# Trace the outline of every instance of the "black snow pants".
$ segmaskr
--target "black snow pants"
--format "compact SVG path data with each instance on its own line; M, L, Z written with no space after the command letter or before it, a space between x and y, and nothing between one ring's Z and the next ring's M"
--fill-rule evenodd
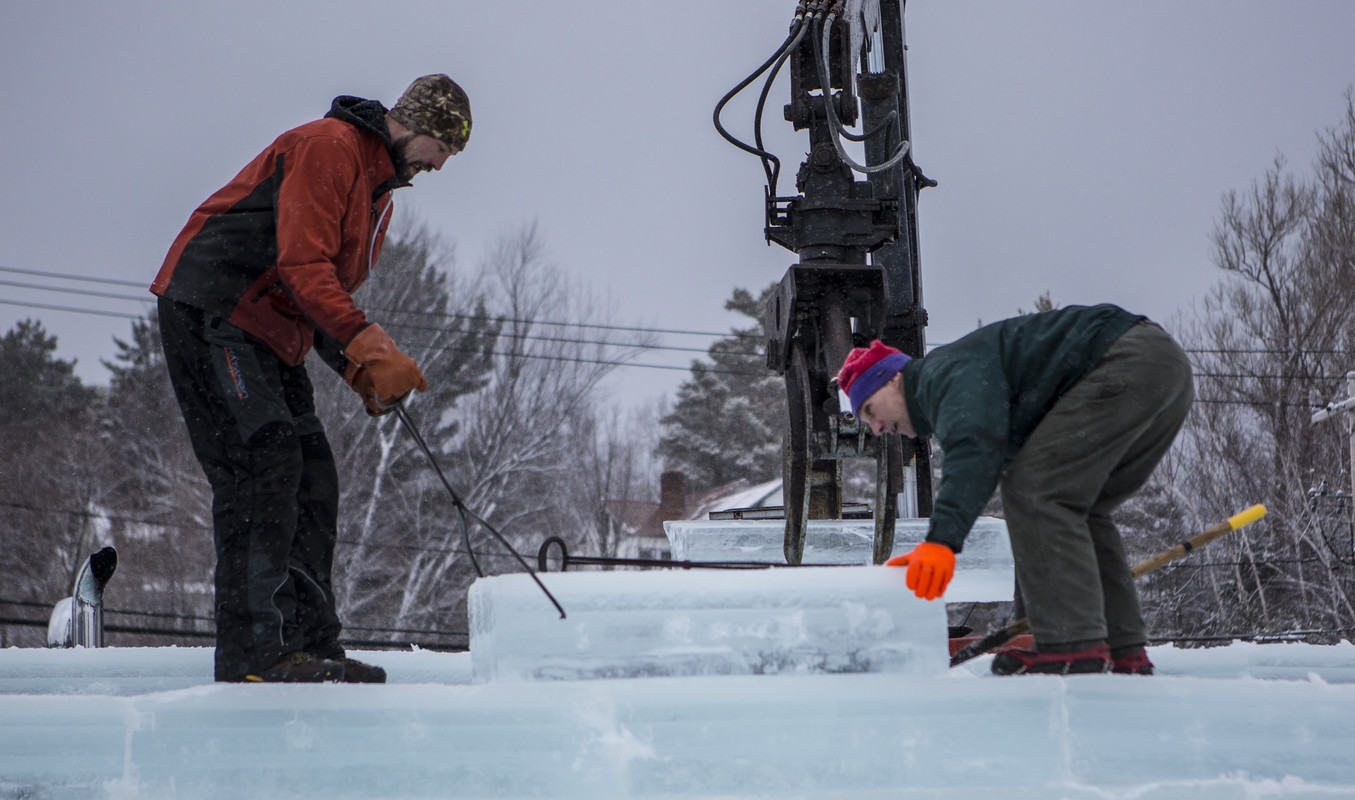
M216 681L234 681L271 666L290 653L302 650L323 658L343 657L331 578L337 530L338 480L333 454L314 407L313 389L304 365L292 367L279 360L267 346L219 318L163 297L159 302L159 319L167 367L195 452L212 489L215 550Z

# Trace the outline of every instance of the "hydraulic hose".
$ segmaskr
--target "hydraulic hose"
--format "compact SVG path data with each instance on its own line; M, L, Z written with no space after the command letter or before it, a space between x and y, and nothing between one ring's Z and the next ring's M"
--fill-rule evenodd
M910 149L910 142L904 141L899 144L894 154L883 163L872 166L861 165L848 156L840 141L839 132L846 133L845 128L841 123L833 106L827 58L830 51L832 26L836 18L836 13L831 13L821 22L821 34L811 39L814 49L815 63L823 93L825 110L830 122L830 138L840 160L855 171L868 174L885 171L895 166L906 156ZM877 126L874 130L858 138L849 134L849 138L860 141L877 133L881 126ZM894 121L895 117L885 121Z
M773 154L760 147L755 147L736 138L726 130L721 121L721 114L724 107L729 101L775 64L783 61L800 41L808 30L808 26L798 13L787 38L772 56L765 61L760 67L728 92L717 104L713 113L713 123L719 134L729 142L740 149L760 157L764 163L764 168L768 173L768 181L772 182L773 169L766 166L768 162L775 164L775 172L779 173L779 159ZM761 144L760 132L756 132L758 143ZM759 102L759 117L763 103Z

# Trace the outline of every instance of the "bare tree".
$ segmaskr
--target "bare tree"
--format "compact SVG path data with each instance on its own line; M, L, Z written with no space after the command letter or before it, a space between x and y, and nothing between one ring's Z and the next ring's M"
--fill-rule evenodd
M619 329L591 294L546 260L542 238L534 224L501 241L484 270L494 288L493 302L505 321L492 385L473 399L460 449L467 477L467 502L480 509L520 550L531 553L546 536L560 536L573 547L615 547L598 526L605 523L605 502L614 491L629 492L642 479L640 441L624 439L618 427L598 405L601 380L615 369L653 345L650 337ZM514 568L500 555L495 558L499 569L486 565L486 572Z
M1309 424L1313 404L1344 395L1344 372L1355 367L1355 112L1349 93L1342 123L1319 136L1320 152L1312 177L1293 176L1279 157L1248 192L1226 194L1213 238L1215 262L1226 276L1206 298L1186 333L1195 360L1198 400L1176 453L1161 472L1157 502L1163 515L1189 521L1196 528L1259 501L1271 511L1265 521L1236 533L1189 564L1155 577L1150 585L1162 628L1197 637L1301 631L1326 632L1315 637L1348 634L1354 614L1348 506L1342 520L1309 494L1317 486L1349 486L1345 435Z
M494 526L517 552L532 555L543 537L559 534L576 547L596 540L598 495L626 478L624 443L608 439L609 426L596 409L599 380L649 344L611 326L590 296L546 260L542 240L534 225L502 240L473 279L457 271L452 251L424 228L413 226L394 231L363 305L418 359L429 381L429 393L410 395L405 406L464 505ZM381 638L409 638L410 631L440 631L454 639L465 632L465 591L477 575L519 570L519 563L496 537L458 514L427 458L393 416L367 419L356 397L339 383L330 380L322 405L342 467L343 505L336 589L351 637L366 630Z
M393 414L369 418L359 398L325 368L313 368L318 411L325 421L340 469L341 509L335 587L341 616L349 625L350 638L390 638L408 615L410 591L428 593L421 576L446 570L464 557L436 473ZM485 307L483 291L454 275L454 250L418 223L404 223L391 231L372 279L360 290L364 308L420 365L428 380L429 391L412 395L403 403L413 422L445 461L446 444L459 433L458 403L487 383L499 325Z
M605 413L590 404L570 431L569 451L574 453L575 466L560 484L559 505L561 513L555 526L558 535L570 542L575 552L616 558L624 531L613 511L628 507L630 503L657 500L658 477L653 456L657 443L659 410L655 407L636 408L623 413Z

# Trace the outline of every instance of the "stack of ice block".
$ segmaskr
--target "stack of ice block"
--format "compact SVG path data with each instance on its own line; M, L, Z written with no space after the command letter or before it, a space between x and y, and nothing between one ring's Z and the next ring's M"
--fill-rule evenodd
M568 613L563 620L527 574L502 575L477 580L469 591L472 671L476 682L747 674L880 672L939 675L949 668L944 604L919 600L907 590L897 569L864 566L732 570L669 570L555 573L539 576Z
M682 561L739 561L783 564L784 522L777 520L755 521L701 521L670 521L664 523L674 559ZM1014 566L1005 520L980 516L973 527L956 562L956 574L945 595L947 602L999 602L1012 600L1014 589ZM811 520L808 524L803 560L807 564L868 564L871 559L874 530L872 520ZM905 553L925 539L928 519L899 519L896 523L894 555Z

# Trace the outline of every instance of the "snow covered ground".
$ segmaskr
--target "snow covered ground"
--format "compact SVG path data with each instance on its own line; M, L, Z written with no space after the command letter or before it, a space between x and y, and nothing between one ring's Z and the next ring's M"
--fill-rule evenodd
M951 671L831 673L799 666L780 673L565 680L485 681L468 653L378 652L356 655L387 667L391 681L384 686L214 684L210 648L0 650L0 798L688 798L1014 798L1126 799L1355 798L1355 645L1239 644L1207 650L1151 649L1158 676L992 677L986 656ZM567 607L570 587L555 580Z

